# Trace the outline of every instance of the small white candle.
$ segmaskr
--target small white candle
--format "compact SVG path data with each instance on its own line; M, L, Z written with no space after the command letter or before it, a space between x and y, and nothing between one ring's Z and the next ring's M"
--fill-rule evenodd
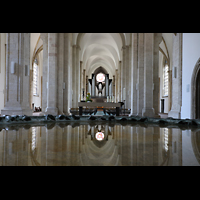
M112 96L112 102L116 101L115 100L114 96Z
M110 96L110 102L112 102L112 96Z
M124 101L125 99L125 88L123 88L123 95L122 96Z
M107 96L107 102L109 102L109 96Z

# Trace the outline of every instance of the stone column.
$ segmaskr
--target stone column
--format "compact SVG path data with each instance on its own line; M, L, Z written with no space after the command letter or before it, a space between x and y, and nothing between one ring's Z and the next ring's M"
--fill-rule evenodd
M75 105L76 109L78 107L78 103L80 100L81 95L80 90L80 77L79 79L80 75L80 50L81 50L80 46L77 45L76 48L76 76L75 78L76 82L75 80L76 84L76 98Z
M121 92L122 94L121 85L121 61L119 61L118 72L118 102L122 101L121 100Z
M72 44L72 33L68 33L67 36L68 34L68 44L67 42L68 49L67 53L68 57L68 60L66 64L67 65L68 77L67 75L68 79L68 86L67 84L68 92L68 108L73 108L72 107L72 101L73 95L72 97L73 93L72 89L73 81L72 77L73 63L73 56L72 58L73 53L71 52L73 52L73 48L71 44ZM69 109L68 110L68 114L70 114L69 111Z
M30 67L29 68L30 62L30 33L7 33L7 46L6 50L7 54L6 71L6 80L5 103L5 108L1 111L1 115L21 115L23 114L28 115L32 115L32 111L30 107L29 98L30 98L29 93L30 88L29 79L30 79L29 75Z
M87 70L83 69L83 76L82 80L83 78L83 84L84 92L84 96L85 98L87 94L86 93L86 71Z
M112 95L115 96L116 96L115 93L116 95L115 90L116 86L115 75L113 75L112 84Z
M144 103L143 105L144 95L144 33L138 33L138 75L136 87L137 93L137 115L141 116L142 114L142 110Z
M128 45L127 44L125 51L125 72L124 76L125 82L125 86L124 86L126 89L125 103L125 107L130 109L130 97L131 99L130 93L131 89L130 80L129 76L131 72L130 68L129 55L130 46Z
M47 99L47 103L46 114L58 115L57 100L57 55L58 57L57 53L58 37L58 33L49 33L48 36L48 72L47 70L48 75L47 82L48 80Z
M115 102L118 102L119 101L118 96L118 80L119 82L118 77L118 69L116 69L115 76Z
M153 92L154 88L153 79L153 69L154 43L154 33L145 33L144 42L144 106L142 110L142 116L154 117L155 114L153 106Z
M106 97L109 96L109 76L110 75L106 74L105 79L105 85Z
M86 75L86 85L85 83L86 89L86 95L85 93L86 97L89 89L89 86L88 75Z
M65 39L64 34L66 33L58 33L58 52L58 58L57 66L60 66L57 69L57 74L58 78L57 83L58 84L57 89L57 102L58 114L63 114L64 104L65 104L64 99L65 86L65 82L64 78L65 72L63 71L65 71L64 67L65 69L64 57L66 56L65 53Z
M122 49L123 53L122 51L122 57L123 61L122 59L121 70L121 78L120 76L121 80L121 96L120 94L121 98L121 101L123 101L123 99L122 92L124 87L125 89L126 85L126 46L123 46Z
M92 74L92 89L91 93L92 91L91 96L96 96L96 87L95 86L96 78L95 74Z
M91 96L92 93L92 86L89 80L88 81L88 94L89 92Z
M73 95L72 102L73 102L72 106L75 108L79 107L78 106L78 102L80 98L80 62L79 58L80 48L78 45L73 45L73 61L72 78L72 85Z
M172 107L169 113L168 114L169 117L177 118L181 118L181 114L182 98L182 33L177 33L175 36L173 33L173 44L172 63Z
M137 89L136 91L137 77L138 61L138 33L132 33L132 37L131 54L131 115L137 115Z
M42 111L41 115L43 115L44 114L47 107L47 82L48 84L47 78L48 60L48 33L41 33L41 36L40 36L43 41L43 75L42 92Z
M22 51L24 55L22 55L21 59L25 60L23 61L24 63L22 75L23 78L21 79L23 80L22 85L23 90L22 95L22 108L27 114L28 115L32 115L32 109L30 112L31 107L30 106L29 98L27 98L27 94L29 97L30 85L30 51L30 33L24 33L22 34L24 38L24 39L22 43L23 49L24 47L24 53L22 49Z
M113 91L112 93L112 87L113 83L112 85L112 80L111 78L109 81L110 82L109 86L109 96L112 96ZM111 81L110 81L110 80L111 80Z
M153 81L154 85L153 96L153 106L155 113L155 117L159 117L158 113L159 111L159 87L160 89L159 83L160 85L159 80L159 44L161 43L162 39L162 33L154 33L154 50L153 67Z
M64 33L64 69L63 80L64 84L63 91L63 110L64 114L68 115L69 113L69 109L70 105L69 105L71 101L71 80L70 82L71 74L70 72L72 67L70 64L70 56L72 52L71 53L70 42L70 33Z
M84 62L80 61L80 97L79 101L81 101L82 97L83 85L83 66L82 68L83 63Z

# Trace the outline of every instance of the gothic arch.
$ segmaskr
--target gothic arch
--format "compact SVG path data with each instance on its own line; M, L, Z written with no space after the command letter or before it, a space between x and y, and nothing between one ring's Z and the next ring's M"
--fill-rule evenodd
M200 58L199 58L194 68L193 73L191 79L191 118L194 119L196 118L196 83L198 75L199 72L200 74Z
M79 33L76 40L76 45L79 45L80 47L80 42L82 37L83 37L85 33ZM127 45L126 44L126 42L125 37L123 33L119 33L119 34L121 37L123 46Z

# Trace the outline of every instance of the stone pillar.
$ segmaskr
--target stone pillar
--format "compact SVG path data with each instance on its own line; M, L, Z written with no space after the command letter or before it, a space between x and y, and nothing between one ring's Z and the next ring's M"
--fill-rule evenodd
M131 89L130 80L129 76L131 72L130 69L129 54L130 46L127 45L125 51L125 75L124 73L125 84L124 88L126 89L125 103L125 107L130 109L130 100L131 96L130 95Z
M80 51L80 47L77 45L73 45L73 61L72 78L72 88L73 92L72 105L74 108L78 107L78 102L80 98L80 61L79 57Z
M80 92L80 77L79 79L80 75L80 50L81 50L80 46L77 45L76 48L76 76L75 78L76 82L75 80L76 84L76 96L75 107L78 107L78 102L80 102L81 93Z
M110 75L106 74L105 79L105 85L106 97L109 96L109 76Z
M112 95L115 96L116 96L115 93L116 82L115 79L115 75L113 75L112 84Z
M137 93L137 115L141 116L142 114L142 110L144 103L143 105L144 95L144 33L138 33L138 75L136 87Z
M76 71L76 45L73 45L73 50L72 54L73 52L72 59L72 107L75 108L76 94L76 76L77 78Z
M6 70L6 80L5 103L5 108L1 111L1 115L21 115L23 114L28 115L32 115L32 111L30 107L29 98L30 98L29 94L30 86L29 79L30 79L29 75L30 69L29 64L30 66L30 33L7 33L7 46L6 50L7 54Z
M82 97L82 93L83 83L83 71L82 66L83 62L81 60L80 62L80 90L79 94L80 92L80 97L79 101L81 101Z
M158 113L159 111L159 90L160 86L159 79L159 44L161 43L162 39L162 33L154 33L154 52L153 56L154 54L153 63L153 81L154 85L153 96L153 106L155 114L155 117L159 117Z
M86 93L86 71L87 70L83 69L83 78L82 76L83 84L84 92L84 96L85 98L87 94Z
M64 33L64 71L63 80L64 84L63 91L63 110L64 114L69 115L69 109L71 101L71 80L70 82L71 74L71 69L72 67L70 63L70 58L72 51L71 53L70 40L70 33Z
M80 61L80 102L83 97L83 87L85 90L84 81L85 79L84 76L85 78L84 73L85 72L83 68L83 61Z
M85 90L86 92L86 71L87 70L83 69L83 87Z
M181 118L181 114L182 98L182 33L177 33L175 36L173 33L173 44L172 63L172 107L169 113L168 114L169 117L177 118Z
M48 83L47 79L48 61L48 33L41 33L41 36L40 36L43 41L43 75L42 92L42 114L40 115L43 115L44 114L47 107L47 83Z
M109 96L112 96L113 91L112 93L112 87L113 83L112 85L112 79L110 79L109 82L110 82L109 87Z
M88 81L88 94L89 92L91 96L92 93L92 86L89 80ZM90 80L91 80L91 79L90 78Z
M119 82L118 77L118 69L116 69L115 78L115 102L118 102L119 101L118 96L118 80Z
M123 46L122 49L122 57L123 61L122 59L121 70L121 78L120 76L121 80L121 96L120 94L121 98L121 101L123 101L123 97L122 92L124 87L125 89L126 85L126 77L127 79L126 74L126 46Z
M154 88L153 79L153 67L154 49L154 33L145 33L144 42L144 106L142 110L142 116L154 117L155 114L153 106L153 92Z
M138 61L138 33L132 33L132 37L131 54L131 115L137 115L137 89L136 91L137 77Z
M91 96L96 96L96 89L95 85L96 79L96 75L94 74L92 74L92 89L91 93L92 91Z
M58 33L49 33L48 36L48 72L47 70L48 75L47 80L48 84L47 95L47 103L46 114L58 115L57 100L57 55L58 57L57 53L58 37Z
M88 75L86 75L86 85L85 83L86 87L86 97L89 89L89 86Z
M57 78L58 76L57 85L58 83L57 90L57 102L58 114L63 114L64 104L65 104L64 100L65 84L64 76L65 74L65 68L64 57L66 56L64 52L65 52L65 39L64 34L66 33L58 33L58 45L57 49L58 53L58 58L57 66L60 66L57 69Z
M68 57L68 60L66 64L67 65L68 73L68 88L67 86L68 90L68 108L73 108L72 107L72 101L73 95L72 97L73 93L72 89L73 81L72 77L73 63L73 53L72 38L72 33L68 33L68 45L67 43L68 49L67 53ZM69 109L68 109L68 113L70 114Z
M121 61L119 61L118 72L118 102L122 101L121 100L121 95L122 91L121 86Z

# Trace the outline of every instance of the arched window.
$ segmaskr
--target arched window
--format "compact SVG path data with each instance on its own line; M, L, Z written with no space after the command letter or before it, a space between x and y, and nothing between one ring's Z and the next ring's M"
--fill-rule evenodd
M34 96L38 95L38 61L36 58L33 65L33 94Z
M168 76L169 72L169 67L167 62L165 59L163 70L163 96L166 97L168 96L168 89L169 75Z

